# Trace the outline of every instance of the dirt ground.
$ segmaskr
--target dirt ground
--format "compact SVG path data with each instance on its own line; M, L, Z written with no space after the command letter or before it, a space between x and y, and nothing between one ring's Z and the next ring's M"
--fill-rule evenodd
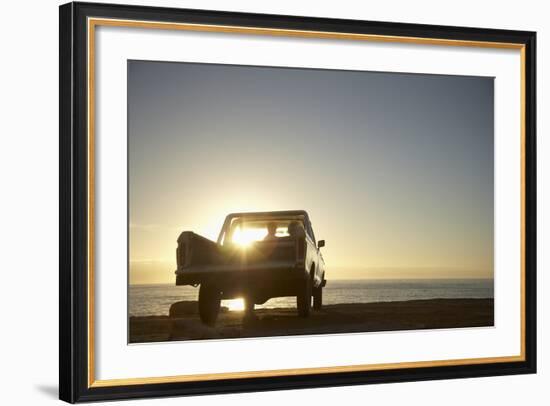
M358 304L341 304L324 306L320 311L312 311L309 318L299 318L295 309L256 309L254 318L244 318L243 311L229 311L223 308L214 327L204 325L199 319L196 302L177 302L172 305L169 316L130 317L129 323L130 343L188 340L278 336L361 332L470 327L494 326L493 299L435 299L411 301Z

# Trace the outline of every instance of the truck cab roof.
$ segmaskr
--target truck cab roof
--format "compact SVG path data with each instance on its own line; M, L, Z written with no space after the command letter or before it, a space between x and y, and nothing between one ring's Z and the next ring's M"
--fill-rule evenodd
M263 218L276 217L280 218L283 217L287 217L302 216L309 217L305 210L287 210L285 211L277 211L255 212L241 212L231 213L226 216L226 218L239 217L250 217Z

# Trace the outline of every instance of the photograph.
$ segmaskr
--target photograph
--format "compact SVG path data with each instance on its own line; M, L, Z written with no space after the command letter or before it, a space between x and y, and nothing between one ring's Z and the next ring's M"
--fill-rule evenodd
M507 29L489 27L481 21L435 18L430 23L364 15L351 19L329 12L324 16L134 5L76 3L59 7L59 398L68 402L98 401L300 389L526 374L537 372L537 288L536 33L510 22Z
M180 62L131 59L127 61L128 344L194 340L214 340L435 329L490 328L494 326L495 153L494 130L494 77Z
M550 352L540 348L550 338L550 277L540 278L550 263L550 216L540 212L550 200L550 136L539 136L550 128L550 117L539 100L550 94L550 81L543 78L550 65L550 27L546 3L529 0L509 6L495 0L437 5L433 0L377 2L138 0L72 1L34 0L4 3L1 95L5 100L2 119L2 264L6 276L2 288L2 340L3 404L41 406L71 404L136 406L285 405L337 406L354 400L376 406L520 406L531 399L550 399Z

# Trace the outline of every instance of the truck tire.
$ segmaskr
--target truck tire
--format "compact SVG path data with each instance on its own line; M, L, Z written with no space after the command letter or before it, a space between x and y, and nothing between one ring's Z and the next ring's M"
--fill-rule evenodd
M313 289L313 309L316 310L321 310L322 306L323 294L323 286L321 285L318 287Z
M206 283L200 285L198 305L200 318L203 323L211 326L215 325L220 310L221 300L221 291L213 284Z
M312 284L310 278L306 278L302 284L299 290L297 297L297 303L298 315L305 318L309 316L311 307Z
M245 297L243 300L244 300L244 311L245 315L249 315L254 313L255 304L253 299Z

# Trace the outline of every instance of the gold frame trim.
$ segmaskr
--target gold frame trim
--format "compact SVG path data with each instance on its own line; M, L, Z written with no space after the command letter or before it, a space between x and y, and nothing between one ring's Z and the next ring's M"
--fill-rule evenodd
M525 67L526 61L525 44L511 43L428 38L316 31L200 24L175 23L101 18L88 18L87 24L88 64L88 198L88 319L88 388L94 388L133 385L204 381L223 379L239 379L259 377L273 377L383 370L402 368L416 368L514 362L520 362L526 360L525 335L525 155L525 133L526 129L525 116ZM520 103L521 171L521 218L520 327L521 348L519 355L511 356L425 361L307 368L199 374L153 377L95 380L94 289L95 285L94 272L94 245L95 233L94 229L95 151L95 32L96 26L105 26L210 32L309 38L351 40L378 42L401 43L442 46L453 46L487 48L520 50L520 87L521 99Z

